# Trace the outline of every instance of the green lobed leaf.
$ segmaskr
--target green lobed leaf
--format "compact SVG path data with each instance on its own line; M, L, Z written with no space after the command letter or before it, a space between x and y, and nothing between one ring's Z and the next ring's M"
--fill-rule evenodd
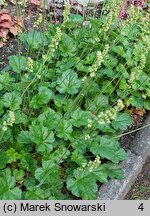
M114 163L118 163L119 161L127 159L126 158L126 154L124 150L125 149L120 148L119 143L115 140L104 137L99 137L97 141L94 141L91 145L90 149L94 155L98 155L103 158L106 158L110 160Z
M85 200L91 200L96 198L96 193L98 188L96 182L96 181L91 174L87 171L85 170L84 172L82 168L78 168L76 171L76 174L75 172L74 177L69 177L67 180L67 189L71 191L74 196L80 197Z
M62 76L57 79L57 87L56 87L59 92L62 93L67 93L73 95L77 93L78 93L80 87L80 83L81 83L79 79L78 78L77 73L72 70L68 70L64 72L63 72Z
M30 107L36 109L37 109L48 103L52 97L53 93L52 90L51 90L46 87L41 86L39 89L39 93L33 97L30 103Z
M83 125L84 125L84 126L88 124L88 119L92 118L91 117L91 113L87 111L83 111L79 108L78 107L75 111L71 112L72 124L77 127L79 127Z
M57 132L57 136L60 138L62 138L66 141L70 139L71 138L71 134L73 130L72 127L71 121L63 120L61 120L56 130Z
M35 178L39 181L41 185L45 185L48 184L48 186L51 190L52 192L53 190L53 194L55 197L55 194L60 193L62 186L62 181L60 177L60 168L57 164L50 160L45 160L47 161L43 161L42 166L41 168L37 168L35 171Z
M21 188L20 190L17 186L16 188L16 183L15 179L12 175L11 170L8 168L6 169L0 173L0 199L3 200L21 200L22 196L22 195Z
M0 149L0 169L3 169L6 165L8 162L9 158L7 154L4 150Z
M15 55L13 55L9 57L9 64L14 72L19 73L24 70L26 69L27 63L26 58L23 56Z
M22 104L22 99L19 93L15 91L11 91L13 92L8 93L10 92L7 92L3 95L2 102L4 106L5 107L10 108L10 110L14 111L20 108L21 102Z
M123 131L127 129L129 125L130 126L133 122L133 119L132 118L129 114L125 113L118 113L115 119L115 120L112 121L112 127L113 125L114 129L118 130L122 130Z
M36 147L38 152L45 153L50 153L53 149L53 147L52 143L53 143L55 139L54 137L54 133L51 131L49 131L47 127L45 127L40 124L33 124L30 128L30 137L31 141L35 143L37 145Z

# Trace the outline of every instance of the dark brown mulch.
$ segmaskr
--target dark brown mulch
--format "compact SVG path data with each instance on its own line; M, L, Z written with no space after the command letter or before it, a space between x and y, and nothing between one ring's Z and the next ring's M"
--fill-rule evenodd
M123 136L120 138L121 146L126 150L130 149L130 145L131 146L136 135L138 131L133 132L135 131L133 130L140 129L138 128L142 127L143 124L146 117L148 113L147 112L144 116L136 115L136 113L133 117L133 124L125 131L123 132L125 133L132 132L128 134Z
M127 195L125 199L128 200L150 200L150 156L149 156L146 161L144 165L142 170L137 179L131 188L131 189Z

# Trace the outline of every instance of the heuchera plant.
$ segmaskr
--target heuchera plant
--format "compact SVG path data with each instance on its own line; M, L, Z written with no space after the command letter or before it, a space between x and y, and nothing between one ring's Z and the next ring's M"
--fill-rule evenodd
M9 11L5 9L0 11L0 48L3 47L3 46L8 39L11 35L15 36L20 32L21 32L23 25L23 24L22 20L17 17L16 16L12 17L9 15Z

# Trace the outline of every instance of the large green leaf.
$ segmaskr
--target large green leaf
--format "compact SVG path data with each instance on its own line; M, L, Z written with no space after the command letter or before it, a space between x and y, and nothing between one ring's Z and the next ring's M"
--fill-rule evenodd
M64 139L65 141L69 139L70 139L72 131L73 131L71 122L66 120L64 120L60 121L60 122L56 130L57 130L57 136Z
M125 113L118 113L115 120L112 121L112 127L113 125L114 129L118 130L122 130L123 131L127 129L129 125L130 126L132 124L133 120L129 114Z
M61 55L64 57L68 57L68 56L72 57L75 56L77 49L77 45L73 39L68 35L67 34L63 34L62 41L62 42L60 46Z
M8 163L8 159L9 159L6 152L4 150L0 149L0 169L3 169L6 165Z
M43 200L44 198L44 191L43 190L39 188L36 189L32 187L30 188L29 189L25 194L25 199L30 200Z
M64 72L63 72L62 76L57 79L57 90L61 93L67 93L72 95L77 93L79 90L81 81L80 83L80 80L78 78L77 73L72 70L68 70Z
M31 140L29 131L21 131L18 135L18 139L17 139L19 143L24 144L30 144L33 142Z
M110 160L115 163L117 163L122 160L126 159L126 154L124 150L125 149L120 148L119 143L115 140L103 137L100 137L98 141L96 141L92 142L90 149L94 155L98 155L104 158L106 158Z
M30 103L30 107L35 108L33 109L37 109L48 103L50 100L51 99L52 99L53 92L49 89L46 87L42 87L42 85L39 89L39 93L33 97Z
M57 149L54 151L49 155L48 154L48 159L58 164L58 163L62 163L63 161L69 157L70 153L70 151L66 148L62 146L62 147Z
M14 72L19 73L24 70L26 69L27 63L26 58L23 56L22 56L13 55L9 57L9 63L11 67Z
M57 128L60 122L61 118L59 114L52 109L48 107L47 107L42 114L38 117L38 121L43 124L43 126L47 127L49 130L52 130Z
M48 186L53 192L54 195L58 193L60 193L62 185L62 181L60 177L60 167L52 161L50 160L45 160L47 161L43 161L42 165L43 166L35 170L35 178L39 181L41 185L46 184L48 184Z
M81 169L83 168L77 168L79 169L75 170L74 175L73 177L69 177L67 180L67 189L71 191L73 195L78 196L76 197L81 197L83 199L88 200L92 199L96 199L96 193L98 188L96 182L96 181L93 177L91 173L90 173L86 170Z
M42 153L49 153L53 150L53 146L52 143L53 143L55 139L54 138L54 134L51 130L50 132L47 127L45 127L40 124L33 124L30 128L30 137L32 142L34 142L37 146L37 151L38 151Z
M81 166L82 164L87 162L86 157L82 154L76 149L72 154L71 156L71 160L75 162L79 165Z
M20 108L21 102L22 104L22 99L20 95L20 94L15 91L11 92L7 92L3 95L2 102L4 106L5 107L9 108L13 111L14 111Z
M0 91L4 89L7 90L9 89L11 85L14 81L14 78L10 76L11 75L7 72L4 72L0 74Z
M39 49L41 46L46 45L47 45L48 42L44 33L37 31L33 30L35 31L29 31L28 33L24 33L24 32L19 35L20 40L24 43L30 48L35 49Z
M87 125L88 123L88 119L92 118L91 117L91 113L87 111L83 111L79 108L76 109L76 110L71 113L72 121L73 125L77 127L79 127L83 125Z
M10 169L6 169L0 173L0 199L3 200L20 200L22 198L22 194L21 190L17 187L16 186L16 182L14 177L12 176L11 171Z
M108 172L106 168L102 165L100 165L96 168L94 168L92 173L93 177L94 178L98 181L102 183L107 183L108 182L107 177L108 179Z

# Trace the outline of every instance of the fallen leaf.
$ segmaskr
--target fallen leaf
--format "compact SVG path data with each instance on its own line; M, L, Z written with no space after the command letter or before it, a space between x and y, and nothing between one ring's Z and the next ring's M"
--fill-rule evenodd
M138 115L143 117L146 112L144 109L137 109L134 107L132 107L130 111L131 115Z
M9 30L10 30L10 31L15 37L18 33L18 31L17 26L11 26Z

